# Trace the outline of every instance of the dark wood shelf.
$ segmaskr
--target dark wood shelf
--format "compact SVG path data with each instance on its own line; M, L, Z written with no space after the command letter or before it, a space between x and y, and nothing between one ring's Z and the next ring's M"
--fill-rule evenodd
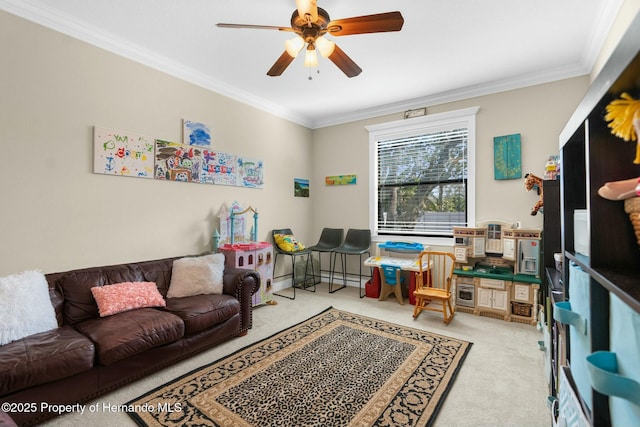
M631 224L621 201L610 201L599 196L598 191L605 183L640 177L640 166L633 163L636 148L634 143L628 143L613 135L605 119L607 105L626 92L636 99L640 98L640 13L637 13L615 49L561 133L561 167L560 211L562 250L564 257L563 271L559 278L546 264L552 303L559 302L559 292L552 292L556 282L564 285L563 297L571 302L573 292L589 296L588 302L579 308L580 314L589 319L587 339L588 347L572 353L571 334L565 332L566 344L565 357L570 368L568 373L583 381L589 374L581 363L572 363L572 355L580 360L587 353L615 350L633 359L638 357L640 349L626 349L610 330L614 317L611 312L612 298L617 297L632 311L640 316L640 250ZM582 386L578 393L590 393L591 409L583 408L592 427L609 427L615 414L610 414L609 397ZM575 283L569 281L575 277L569 273L572 265L576 265L589 276L589 280L578 279ZM585 210L587 229L577 227L573 218L577 210ZM579 237L588 241L588 257L578 253L575 242ZM558 341L564 332L572 331L571 326L558 327ZM552 366L553 372L559 372L559 366ZM577 396L584 402L584 396Z
M592 268L589 263L589 258L579 254L574 254L567 251L565 254L567 258L574 262L610 292L618 297L637 312L640 313L640 268L636 269L620 269Z
M547 282L550 288L549 291L553 302L559 302L564 300L564 287L562 281L562 275L559 271L554 268L546 268L545 273L547 278Z

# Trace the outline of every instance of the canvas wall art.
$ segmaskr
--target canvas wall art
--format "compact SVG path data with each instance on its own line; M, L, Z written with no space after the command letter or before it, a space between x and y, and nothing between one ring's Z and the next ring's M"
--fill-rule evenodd
M262 188L264 184L264 177L263 162L259 160L238 157L237 161L239 178L238 186L253 188Z
M192 146L209 147L212 141L211 132L208 126L202 123L189 120L183 120L183 144Z
M227 185L234 186L238 185L238 175L237 156L232 154L205 149L203 152L203 160L202 162L203 174L200 182L221 185Z
M325 176L325 182L327 186L346 185L355 185L357 182L357 175L353 174L347 175Z
M160 140L156 140L155 165L155 179L188 182L200 183L200 175L201 155L202 149L200 148L172 142Z
M129 132L118 131L94 126L94 173L152 178L164 180L255 188L264 188L264 168L263 161L214 150L210 146L210 130L200 123L183 120L183 143L168 141Z
M294 196L297 197L309 197L309 180L307 179L294 178Z
M154 145L153 138L144 135L94 126L94 173L149 178L154 178Z
M510 135L494 137L494 179L499 180L518 179L522 177L521 154L521 134Z

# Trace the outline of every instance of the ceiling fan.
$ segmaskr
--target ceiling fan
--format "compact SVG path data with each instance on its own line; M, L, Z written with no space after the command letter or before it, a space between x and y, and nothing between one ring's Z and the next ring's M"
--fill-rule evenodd
M405 21L399 11L340 19L332 21L325 10L317 6L317 0L296 0L296 9L293 13L291 19L291 27L218 23L218 27L231 28L269 29L296 33L296 37L285 42L285 51L268 71L267 76L280 76L306 44L305 67L316 67L318 60L316 50L324 57L329 59L350 78L358 75L363 71L349 56L332 41L325 38L324 35L341 36L383 32L400 31Z

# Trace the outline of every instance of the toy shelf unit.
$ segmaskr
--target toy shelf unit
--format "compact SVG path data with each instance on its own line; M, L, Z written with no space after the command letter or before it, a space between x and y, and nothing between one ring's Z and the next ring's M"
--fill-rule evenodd
M640 13L636 13L623 36L560 134L561 171L560 212L563 262L560 277L550 279L562 281L564 294L561 300L553 299L553 320L565 330L564 339L568 341L554 362L553 372L566 372L573 381L569 388L554 390L559 396L560 418L567 418L561 409L567 407L575 414L579 414L592 426L640 426L640 300L640 243L634 225L625 209L627 202L636 198L635 194L617 198L599 192L609 184L638 179L640 175L640 147L634 139L624 137L625 132L618 132L611 118L612 106L628 104L623 114L615 114L626 129L640 133L640 124L634 123L634 104L636 120L640 117ZM567 399L567 392L574 395Z
M512 224L498 221L490 222L481 227L454 227L454 254L456 258L456 267L454 271L456 306L458 311L515 322L536 325L538 320L538 295L540 287L539 250L541 231L508 228Z

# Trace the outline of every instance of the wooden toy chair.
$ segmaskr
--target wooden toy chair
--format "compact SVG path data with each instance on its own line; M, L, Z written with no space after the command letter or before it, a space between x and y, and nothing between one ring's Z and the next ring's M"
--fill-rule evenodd
M448 324L454 315L454 309L451 303L452 295L451 289L455 258L453 254L448 252L428 251L424 251L419 254L419 263L420 270L416 277L416 289L414 293L416 300L413 316L415 320L422 310L426 310L443 312L444 318L444 323ZM428 266L427 270L423 271L422 265Z

